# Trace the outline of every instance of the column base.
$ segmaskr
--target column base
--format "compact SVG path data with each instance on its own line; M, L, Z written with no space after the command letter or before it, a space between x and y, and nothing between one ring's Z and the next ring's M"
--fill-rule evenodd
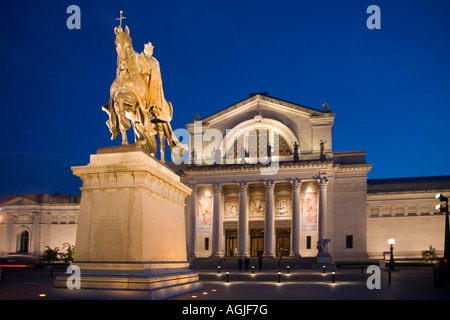
M241 252L243 253L239 253L235 256L237 257L248 258L250 258L250 254L247 252Z
M267 252L269 253L265 253L264 252L263 257L271 258L275 258L275 253L271 252Z
M215 252L217 253L213 253L210 257L211 258L220 258L224 257L224 254L221 252Z

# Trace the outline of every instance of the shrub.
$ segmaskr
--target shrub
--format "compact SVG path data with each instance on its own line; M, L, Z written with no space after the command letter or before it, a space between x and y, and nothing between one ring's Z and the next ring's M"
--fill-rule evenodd
M60 248L56 247L53 249L52 250L49 246L45 246L48 248L43 252L43 254L39 256L40 260L43 262L52 263L60 260L58 257L59 249Z
M73 261L74 255L74 250L75 246L73 245L68 244L70 243L64 243L63 246L63 248L66 248L67 246L67 260L72 261Z
M438 260L438 257L436 253L436 249L434 248L430 245L429 250L422 251L422 256L424 260L428 263L429 263L435 260Z

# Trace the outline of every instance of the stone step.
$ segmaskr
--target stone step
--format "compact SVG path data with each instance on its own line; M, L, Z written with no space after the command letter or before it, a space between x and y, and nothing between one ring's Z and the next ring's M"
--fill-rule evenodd
M316 262L315 257L299 258L294 257L272 258L267 257L262 259L262 263L261 270L268 270L287 269L287 266L294 269L310 269L312 264ZM220 264L222 270L239 270L238 257L228 257L226 258L197 258L192 261L191 260L190 269L195 270L216 270ZM259 259L256 257L250 257L249 260L248 270L251 270L252 266L254 266L255 270L259 270ZM242 270L245 270L245 259L242 259Z

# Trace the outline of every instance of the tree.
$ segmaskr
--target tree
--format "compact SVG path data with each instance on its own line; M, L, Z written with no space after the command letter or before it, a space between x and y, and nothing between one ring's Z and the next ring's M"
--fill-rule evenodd
M435 260L439 260L438 259L436 252L436 249L434 248L430 245L429 250L422 251L422 255L423 259L427 262L431 262Z

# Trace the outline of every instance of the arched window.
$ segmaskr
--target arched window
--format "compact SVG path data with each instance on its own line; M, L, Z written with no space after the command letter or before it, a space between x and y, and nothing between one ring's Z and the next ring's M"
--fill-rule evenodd
M19 235L19 250L17 250L21 253L28 253L29 251L29 233L27 230L23 230Z
M253 129L237 137L233 145L233 152L229 153L230 157L237 159L243 157L242 152L245 152L245 156L256 157L260 155L266 156L268 153L267 149L274 146L270 146L270 130L266 129ZM291 148L284 137L279 133L275 136L278 138L278 156L288 156L292 154ZM240 145L241 150L238 149Z

